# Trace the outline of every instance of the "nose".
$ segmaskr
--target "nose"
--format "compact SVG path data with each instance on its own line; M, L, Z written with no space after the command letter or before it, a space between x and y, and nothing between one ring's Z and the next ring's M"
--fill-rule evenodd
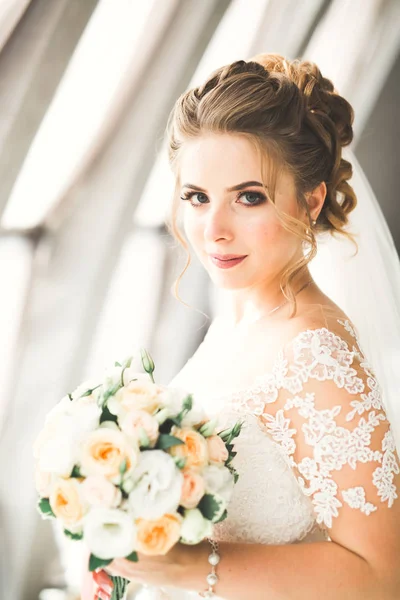
M229 208L222 206L211 209L207 212L204 230L204 237L206 241L211 243L220 239L228 240L232 240L234 236L234 229L232 219L229 213Z

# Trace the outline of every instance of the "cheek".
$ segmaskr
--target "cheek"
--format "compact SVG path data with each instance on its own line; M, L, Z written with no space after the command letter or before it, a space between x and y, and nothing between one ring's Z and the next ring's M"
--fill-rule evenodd
M259 221L255 222L246 224L244 228L245 237L249 240L250 244L257 249L267 247L270 249L281 241L284 236L285 231L278 221L265 223Z
M183 216L183 226L184 232L190 244L194 246L198 245L203 236L203 227L200 222L200 220L195 218L186 211Z

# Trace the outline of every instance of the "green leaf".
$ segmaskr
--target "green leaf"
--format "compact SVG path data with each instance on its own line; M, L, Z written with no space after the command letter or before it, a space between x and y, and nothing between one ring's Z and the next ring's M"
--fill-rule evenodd
M220 518L218 520L214 521L214 523L218 523L226 519L228 515L228 513L226 509L225 510L222 514Z
M111 563L113 559L102 559L92 554L90 554L89 563L89 571L94 571L98 568L101 567L106 566Z
M183 469L187 461L187 458L185 457L173 457L176 464L179 469Z
M50 503L48 498L40 498L37 505L39 510L41 513L43 517L50 518L55 518L55 515L51 508Z
M185 411L189 411L192 410L193 404L193 396L189 394L184 400L183 403L183 408Z
M82 475L81 473L78 465L74 465L74 466L71 473L70 477L73 478L78 478L82 477Z
M122 367L122 366L117 360L114 364L114 366L118 367Z
M124 458L121 463L119 467L119 471L121 475L124 475L127 469L127 462L126 458Z
M83 539L83 533L73 533L70 531L66 529L64 529L64 534L68 537L73 540L79 540Z
M112 414L109 410L107 406L104 406L100 417L99 424L103 423L105 421L112 421L118 424L118 419L116 415Z
M215 519L219 519L224 510L221 510L222 506L222 502L217 499L214 495L209 494L205 494L200 501L198 507L197 507L205 518L215 523Z
M183 445L186 443L185 442L174 436L167 434L163 434L161 433L158 438L156 446L157 450L158 449L164 450L173 446L179 445Z
M129 580L126 579L121 577L117 577L111 576L111 579L113 583L113 589L111 593L111 599L109 600L121 600L124 596Z
M125 557L125 559L134 562L138 562L138 556L136 550L129 555Z

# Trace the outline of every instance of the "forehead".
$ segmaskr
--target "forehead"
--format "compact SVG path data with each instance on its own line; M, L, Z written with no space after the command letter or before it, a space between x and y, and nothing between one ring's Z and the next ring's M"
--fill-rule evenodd
M180 170L181 182L196 183L195 178L200 179L204 185L204 180L214 181L223 180L224 186L228 186L227 178L238 177L240 178L241 174L252 175L254 179L261 180L261 161L254 145L248 140L240 136L227 134L207 134L184 143L180 157Z
M243 136L232 134L205 134L184 143L180 154L178 174L181 186L185 184L193 184L208 190L218 191L246 181L263 181L263 171L264 173L264 183L268 186L269 164L271 164L266 155L262 155L256 146L248 139ZM276 184L276 192L294 194L295 188L292 176L281 169L278 169Z

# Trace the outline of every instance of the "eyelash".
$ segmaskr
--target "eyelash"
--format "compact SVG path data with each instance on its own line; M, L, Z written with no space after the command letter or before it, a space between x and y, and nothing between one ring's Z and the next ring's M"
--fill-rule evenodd
M247 191L243 191L245 192L241 192L237 195L237 199L238 199L247 194L251 194L258 197L258 202L251 204L244 204L244 206L250 207L254 206L258 206L267 200L265 195L259 192ZM201 194L205 197L205 193L193 191L191 192L187 192L181 196L181 200L187 201L191 199L194 195ZM190 202L191 206L197 208L207 203L194 204L193 202Z

